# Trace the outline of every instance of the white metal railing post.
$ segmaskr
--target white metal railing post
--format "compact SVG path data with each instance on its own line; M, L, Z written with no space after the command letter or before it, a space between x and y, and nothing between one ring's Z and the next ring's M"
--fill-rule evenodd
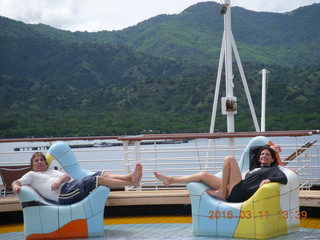
M140 141L134 141L135 151L135 163L137 163L141 161L141 156L140 145Z
M141 152L140 145L140 141L134 141L135 151L135 164L138 163L142 162L141 161ZM142 187L141 186L141 182L140 181L140 186L138 188Z
M200 171L202 171L201 160L199 153L199 149L197 139L195 139L195 148L198 162Z
M128 141L123 141L124 155L124 165L125 171L128 175L130 173L129 160L129 152Z
M130 173L129 158L129 141L122 141L124 150L124 168L126 173L128 174ZM126 191L129 190L129 187L126 186L125 189Z

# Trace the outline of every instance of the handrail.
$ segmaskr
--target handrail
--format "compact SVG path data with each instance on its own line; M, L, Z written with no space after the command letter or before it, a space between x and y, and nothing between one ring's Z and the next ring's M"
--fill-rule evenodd
M152 140L175 139L199 139L204 138L208 139L229 138L243 138L260 136L273 137L277 137L288 136L292 137L303 136L307 136L315 134L320 134L320 130L296 130L294 131L280 131L258 132L245 132L223 133L200 133L178 134L148 134L144 135L126 136L121 136L116 140L125 141L133 141Z
M84 137L59 137L41 138L20 138L4 139L0 139L0 143L19 142L38 142L38 141L42 142L61 141L68 141L87 140L96 140L113 139L117 139L121 136L88 136Z
M306 136L316 134L320 134L320 130L293 130L289 131L278 131L256 132L237 132L229 133L225 132L213 133L193 133L171 134L150 134L142 135L108 136L94 136L72 137L59 137L37 138L20 138L4 139L0 139L0 143L17 142L35 142L39 141L43 142L60 141L88 140L97 140L112 139L120 141L134 141L151 140L174 139L188 139L205 138L209 139L228 138L242 138L259 136L274 137L288 136L292 137L299 136Z
M316 140L311 141L313 142L308 142L304 144L304 145L299 148L285 159L285 164L283 165L286 165L295 158L301 154L309 148L318 141Z

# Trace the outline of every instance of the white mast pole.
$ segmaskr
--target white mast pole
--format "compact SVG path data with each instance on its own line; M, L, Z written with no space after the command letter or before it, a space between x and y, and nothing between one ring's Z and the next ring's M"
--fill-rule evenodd
M225 0L225 4L223 4L223 12L221 12L224 16L224 29L221 48L220 55L218 71L217 75L215 92L212 112L210 129L210 133L213 133L215 128L215 123L217 108L219 91L221 79L223 63L223 59L225 62L225 69L226 91L226 98L233 97L233 90L234 86L233 81L232 56L232 43L231 20L231 13L230 0ZM234 117L235 111L226 113L227 117L227 132L235 132L234 123ZM228 144L229 148L234 147L234 139L228 138ZM234 151L229 151L229 155L234 155ZM212 141L209 139L209 145L212 145ZM225 102L221 104L226 104Z
M265 69L264 69L258 73L262 74L262 91L261 108L261 131L264 132L265 132L265 121L266 103L266 96L267 74L270 72Z
M233 82L234 74L233 76L232 55L232 43L231 20L231 11L230 0L226 0L225 3L226 11L224 15L224 37L225 43L224 41L225 53L225 69L226 91L226 99L231 99L234 97L233 94L233 90L234 86ZM234 119L234 114L237 112L233 112L235 111L229 112L227 110L227 131L230 132L235 132ZM235 142L233 138L228 138L229 155L234 156L235 154L233 150L231 150L235 147Z
M227 7L227 10L225 16L224 14L225 35L225 68L226 90L226 97L229 98L233 97L233 87L234 89L233 78L234 78L232 64L232 42L231 21L231 13L230 0L226 0L225 3ZM228 132L233 132L235 131L234 122L234 114L232 113L228 113L227 116L227 128Z
M236 59L245 91L254 124L256 131L259 132L260 130L256 115L254 109L250 93L245 76L242 66L240 58L233 36L231 28L231 7L230 0L225 0L225 2L222 6L221 12L224 16L224 29L222 41L217 79L212 112L210 129L210 133L214 133L217 107L219 90L221 79L222 65L223 59L225 62L225 69L226 91L226 97L222 99L222 114L227 115L227 132L235 132L234 116L237 112L237 104L236 99L233 95L233 91L234 85L233 81L234 77L233 73L232 58L234 52ZM231 104L227 110L227 103Z
M232 62L233 52L235 55L236 59L240 73L243 84L245 89L246 95L250 109L256 131L260 131L259 126L251 98L249 90L239 55L233 36L231 28L231 7L230 0L225 0L223 6L222 4L221 12L224 16L224 29L222 41L217 79L212 112L210 129L210 133L214 133L217 107L219 90L220 86L222 69L223 61L224 59L225 67L226 93L226 97L222 97L222 114L227 115L227 132L235 132L234 116L237 112L237 101L233 91L234 85L233 81L234 79ZM234 149L235 143L233 138L228 138L229 154L234 156ZM211 145L211 139L208 144Z

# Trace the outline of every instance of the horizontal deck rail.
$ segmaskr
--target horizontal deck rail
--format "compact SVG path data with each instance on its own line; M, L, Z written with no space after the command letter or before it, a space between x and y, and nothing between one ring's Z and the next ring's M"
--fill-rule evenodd
M0 143L17 142L46 142L65 141L74 141L83 140L87 141L96 140L100 140L117 139L120 137L118 136L89 136L85 137L54 137L36 138L20 138L4 139L0 139Z
M256 132L245 132L223 133L220 132L216 133L195 133L173 134L154 134L122 136L95 136L73 137L55 137L33 138L18 138L4 139L0 139L0 143L17 142L44 142L67 141L74 141L83 140L87 141L94 140L101 140L116 139L120 141L128 141L126 140L134 141L149 140L172 139L187 139L206 138L210 139L223 138L235 138L246 137L265 136L269 137L292 136L304 136L316 134L320 134L320 130L295 130L293 131L278 131Z
M150 140L173 139L208 139L231 138L244 138L260 136L273 137L282 137L286 136L290 137L307 136L315 134L320 134L320 130L299 130L295 131L279 131L257 132L243 132L221 133L201 133L179 134L148 134L144 135L126 136L122 136L117 139L123 141L135 141Z

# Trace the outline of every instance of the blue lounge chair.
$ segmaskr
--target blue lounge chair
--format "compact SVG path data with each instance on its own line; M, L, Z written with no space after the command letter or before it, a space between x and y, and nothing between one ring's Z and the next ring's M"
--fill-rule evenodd
M104 236L104 210L106 201L110 191L109 187L100 186L96 189L83 200L74 204L68 205L59 205L43 198L31 186L23 186L18 196L23 208L24 226L25 239L68 238L83 238L95 236ZM81 178L92 173L80 167L74 154L68 145L62 142L58 142L50 147L46 156L49 166L53 158L57 160L65 171L74 179Z
M244 202L238 203L231 203L210 196L205 192L209 187L203 183L193 182L187 185L191 200L192 208L192 222L194 235L201 236L227 237L261 239L269 238L299 230L300 226L299 197L299 179L297 173L290 169L280 165L278 166L286 175L288 179L288 183L284 185L277 183L271 183L263 185L251 198ZM246 148L239 162L239 166L242 173L246 173L251 167L252 163L250 160L250 148L270 144L269 139L265 137L260 136L252 139ZM221 176L220 172L217 176Z

